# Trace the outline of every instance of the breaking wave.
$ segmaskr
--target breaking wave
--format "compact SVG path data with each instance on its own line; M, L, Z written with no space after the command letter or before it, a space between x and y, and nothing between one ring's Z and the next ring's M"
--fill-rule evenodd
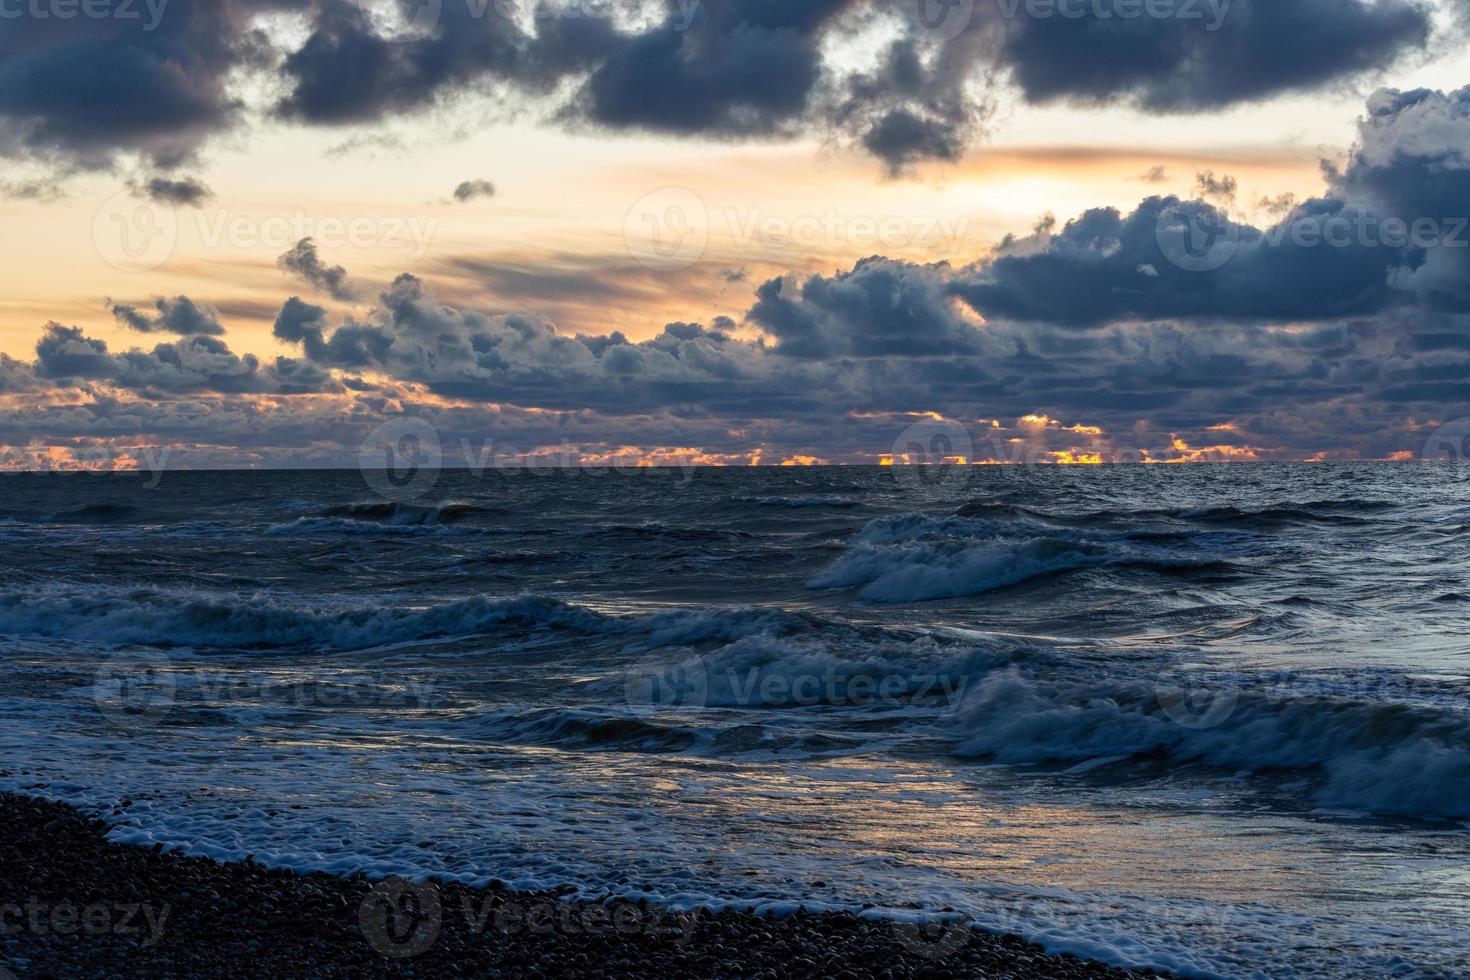
M1450 819L1470 817L1470 716L1436 708L1324 696L1270 697L1221 685L1192 703L1184 690L1161 685L1045 681L1013 667L980 678L968 688L964 704L953 719L959 755L1018 765L1069 764L1137 757L1254 772L1303 771L1316 777L1312 793L1319 806L1389 815Z
M809 587L834 589L859 587L861 597L877 602L906 603L974 595L1060 573L1099 566L1130 566L1164 572L1229 568L1217 555L1175 553L1158 546L1128 545L1115 536L1110 540L1055 533L1033 536L1007 535L991 522L958 517L936 518L912 514L875 520L851 538L848 551L826 571L808 582Z
M355 604L326 609L288 602L275 595L219 594L152 589L87 591L73 590L0 593L0 634L16 637L59 638L116 645L135 644L164 647L360 649L404 642L482 633L497 627L555 627L591 631L609 629L612 619L552 597L531 595L498 599L476 596L430 607Z

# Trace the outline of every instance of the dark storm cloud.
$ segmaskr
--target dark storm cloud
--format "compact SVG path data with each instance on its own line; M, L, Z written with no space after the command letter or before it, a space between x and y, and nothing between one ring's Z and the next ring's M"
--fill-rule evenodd
M292 6L291 0L170 0L166 3L135 3L109 17L9 18L0 39L0 154L64 160L64 167L108 167L118 151L137 152L166 170L191 159L206 136L226 130L238 121L240 105L227 86L227 74L243 67L264 65L265 37L251 26L257 13Z
M975 328L962 321L947 298L940 269L873 257L860 261L852 270L829 277L817 275L800 282L794 275L770 280L759 286L756 302L747 317L779 342L781 353L794 357L821 358L836 356L880 357L970 353L977 351L980 339Z
M1265 231L1234 222L1209 203L1153 196L1127 216L1112 208L1094 209L1069 222L1036 252L1001 256L956 279L950 288L982 315L1084 327L1128 319L1235 319L1277 321L1356 315L1378 311L1398 299L1388 282L1389 269L1399 258L1395 249L1350 239L1340 248L1322 242L1322 228L1354 228L1362 216L1334 200L1309 201L1278 227ZM1176 225L1182 229L1212 229L1233 253L1217 270L1201 271L1172 262L1160 240L1160 230Z
M1452 92L1383 90L1370 97L1367 116L1359 124L1359 140L1342 172L1329 172L1334 194L1376 215L1437 224L1436 245L1412 251L1395 274L1395 286L1427 297L1437 306L1463 312L1470 311L1470 223L1470 86Z
M95 402L110 385L152 400L131 403L132 425L166 427L205 416L188 398L213 397L215 423L187 429L209 445L356 445L341 413L307 400L266 420L245 398L252 394L357 393L353 417L378 420L414 399L406 384L457 400L465 430L506 443L555 444L560 438L746 450L756 444L842 452L883 450L912 419L936 411L952 418L1006 420L991 449L1004 456L1012 438L1031 440L1019 418L1040 413L1063 422L1042 424L1056 448L1086 446L1105 437L1063 426L1102 426L1108 439L1165 452L1178 432L1192 445L1253 444L1298 457L1326 449L1362 456L1405 449L1408 419L1445 417L1470 408L1454 391L1470 362L1470 318L1448 313L1344 319L1312 327L1164 322L1115 324L1090 330L999 320L977 328L954 319L941 297L952 270L873 259L837 276L764 284L747 321L765 326L767 340L740 339L733 321L668 323L654 339L635 344L622 335L568 336L532 316L487 315L444 306L414 276L399 276L366 321L348 317L333 326L325 309L293 298L281 308L274 334L304 352L268 365L233 355L218 339L197 338L116 354L78 329L51 324L38 347L35 367L0 362L0 384L13 391L33 383L88 387ZM71 432L113 424L78 407L49 413L19 405L7 425ZM831 338L845 317L860 323L858 342ZM1208 431L1225 420L1235 425L1228 436ZM911 329L925 334L905 347L899 340ZM790 322L818 326L793 335ZM977 439L991 431L977 422Z
M789 135L823 124L835 102L847 129L894 171L923 158L955 159L974 130L975 104L961 93L962 72L947 51L926 67L913 44L898 45L882 69L843 88L841 67L825 64L821 42L846 13L874 9L862 0L656 0L642 9L663 14L639 32L553 3L538 4L534 33L526 33L492 4L484 17L474 17L458 3L443 3L431 32L382 38L354 7L339 0L320 7L311 36L284 61L293 88L277 110L287 117L318 123L366 122L424 105L458 91L488 84L533 97L548 94L560 83L571 82L571 99L553 114L569 125L714 137Z
M205 139L241 124L244 110L234 84L283 79L276 115L313 125L368 123L420 110L467 93L492 94L514 110L531 103L565 125L722 138L787 136L826 130L873 153L894 174L927 160L954 160L984 131L996 80L1010 75L1033 101L1131 102L1156 111L1195 111L1331 84L1387 65L1428 40L1428 9L1414 0L1233 0L1215 31L1209 3L1177 5L1204 12L1203 19L1031 16L1024 0L979 3L954 31L938 32L916 12L924 0L643 0L643 19L622 19L549 0L534 5L529 28L495 1L412 6L410 26L390 25L353 0L175 0L137 8L138 18L9 21L0 45L0 154L55 162L59 173L111 166L119 153L137 153L165 172L193 160ZM857 68L829 58L830 43L878 19L895 26L896 35L873 67ZM296 11L307 18L308 34L285 51L259 27L263 14ZM183 181L156 191L198 203Z
M712 410L740 405L742 410L779 411L782 406L811 401L796 375L805 369L773 362L762 345L733 340L725 330L687 323L671 323L656 339L634 344L617 332L607 336L565 335L538 317L517 314L488 315L441 305L418 278L405 274L394 281L367 322L349 318L330 330L323 310L294 298L284 304L273 331L280 340L300 344L306 359L324 368L385 373L403 381L423 384L439 394L546 408L634 412L686 403Z
M119 324L141 332L165 332L183 335L220 335L225 332L217 310L206 304L200 304L185 296L170 297L156 297L154 303L157 313L150 315L129 304L111 304L110 309Z
M1368 315L1420 304L1456 311L1470 310L1470 88L1451 93L1381 91L1373 96L1358 140L1342 172L1329 172L1329 196L1296 204L1274 225L1264 229L1238 222L1210 203L1151 197L1128 215L1113 209L1090 210L1055 232L1049 229L956 278L950 288L982 315L1082 327L1130 319L1248 320L1282 322ZM1235 195L1233 180L1200 174L1199 189L1227 203ZM1198 236L1203 252L1194 256L1177 250L1177 237Z
M345 0L324 0L315 10L311 33L298 49L287 54L282 67L292 87L277 109L281 115L308 123L333 124L374 121L389 114L424 106L440 95L485 81L510 80L524 67L528 39L513 20L501 15L495 2L483 6L450 1L428 9L434 12L433 32L401 37L380 35L362 7Z
M487 180L481 179L465 180L456 186L452 195L455 201L461 203L467 203L479 198L495 197L496 191L494 184Z
M342 265L327 265L321 260L314 241L308 236L277 258L277 266L338 300L348 301L355 297L355 291L347 280L348 272Z
M599 62L582 89L579 108L591 122L618 128L638 128L675 133L748 135L774 132L803 116L822 76L822 61L819 45L823 31L853 0L728 0L722 3L703 3L689 9L693 21L685 23L685 10L674 0L668 0L666 18L658 27L629 38L609 36Z
M1418 449L1428 422L1470 415L1470 313L1464 310L1462 256L1447 240L1398 244L1382 239L1387 214L1404 222L1466 208L1465 177L1470 168L1470 98L1464 93L1375 93L1357 141L1321 198L1295 204L1269 228L1233 221L1214 203L1155 195L1128 212L1096 208L1062 224L1045 220L1027 238L1006 240L989 259L961 269L874 256L833 274L776 277L758 285L742 323L690 313L649 340L562 332L541 316L450 306L414 275L400 275L370 309L342 317L295 296L275 317L274 336L300 353L268 363L200 335L119 353L75 327L48 325L31 364L0 360L6 438L184 432L207 446L352 448L375 422L414 405L456 431L545 446L571 435L610 443L738 449L761 445L827 454L885 451L909 423L938 413L996 433L997 453L1035 444L1071 451L1105 441L1193 459L1191 447L1255 446L1265 455L1302 458L1320 451L1368 457ZM1212 228L1225 253L1169 251L1166 231ZM182 309L182 298L157 302L157 315L119 306L116 315L139 329L159 329ZM1224 177L1203 182L1228 201Z
M212 190L198 178L186 177L175 179L159 176L155 176L146 181L139 189L142 194L154 201L165 204L177 206L200 207L214 196Z
M185 392L262 393L320 392L340 389L328 373L292 358L279 358L263 367L255 355L235 355L225 343L213 337L191 336L155 346L150 352L135 348L114 354L103 341L85 336L81 329L50 322L37 345L34 371L39 377L65 383L97 381L161 398Z
M36 382L33 365L18 361L5 354L0 354L0 394L30 390Z
M109 353L105 342L85 337L79 327L67 327L53 322L48 324L36 347L35 371L41 377L55 379L90 379L108 376L115 369L115 362Z
M1166 4L1179 16L1068 17L1055 10L1048 16L1029 15L1027 0L1001 0L1017 13L1006 19L1000 58L1028 98L1036 102L1066 100L1091 104L1127 101L1153 111L1178 112L1217 108L1297 90L1306 90L1387 66L1404 53L1426 46L1431 23L1431 5L1411 0L1235 0L1227 4Z
M273 336L288 343L302 345L307 359L326 368L355 369L386 365L392 339L377 327L360 325L349 321L333 331L329 343L325 336L329 326L326 311L321 307L304 302L298 297L291 297L283 306L273 326Z
M884 163L889 175L898 175L923 160L958 160L969 143L980 133L991 107L975 94L972 83L987 50L982 34L962 35L941 46L908 37L891 43L874 72L849 75L843 83L833 111L839 129L852 130L861 146Z
M527 94L545 93L563 79L577 80L571 104L563 108L562 118L603 126L689 134L747 135L772 132L804 115L822 72L819 44L824 26L856 0L735 0L694 4L672 0L646 6L650 11L662 9L662 19L638 33L621 29L609 17L562 10L555 4L538 4L535 33L528 33L493 2L477 17L475 5L442 3L430 32L384 38L353 4L335 0L319 6L310 37L283 64L293 88L278 109L284 116L317 123L363 122L427 104L440 96L474 86L499 83Z

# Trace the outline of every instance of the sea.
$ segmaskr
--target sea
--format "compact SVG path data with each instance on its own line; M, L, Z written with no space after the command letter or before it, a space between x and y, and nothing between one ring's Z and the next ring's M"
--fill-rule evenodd
M117 841L301 869L561 889L571 897L633 896L682 908L849 909L910 923L942 967L948 923L1020 934L1051 949L1195 977L1470 976L1470 466L1383 463L1065 467L1061 466L451 469L405 483L358 470L0 475L0 788L67 801L104 818Z

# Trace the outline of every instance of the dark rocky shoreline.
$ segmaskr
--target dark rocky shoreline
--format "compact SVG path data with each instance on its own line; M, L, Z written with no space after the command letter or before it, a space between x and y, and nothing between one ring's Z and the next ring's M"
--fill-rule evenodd
M865 920L849 913L801 913L777 919L736 911L677 913L642 902L570 903L559 894L430 885L268 869L255 863L222 863L107 842L105 825L65 805L0 793L0 980L52 977L359 977L363 976L798 977L881 978L1004 977L1127 978L1147 975L1050 954L1014 936L991 936L954 923L935 922L923 927Z

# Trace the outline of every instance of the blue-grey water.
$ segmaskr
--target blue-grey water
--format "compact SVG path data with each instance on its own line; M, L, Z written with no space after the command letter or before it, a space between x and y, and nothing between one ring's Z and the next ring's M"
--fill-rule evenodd
M1199 976L1464 976L1470 925L1470 471L1451 465L1336 465L447 471L412 499L383 500L357 471L0 477L0 785L96 807L119 839L302 867L576 886L584 895L630 892L684 904L872 906L898 915L949 909L1062 949Z

